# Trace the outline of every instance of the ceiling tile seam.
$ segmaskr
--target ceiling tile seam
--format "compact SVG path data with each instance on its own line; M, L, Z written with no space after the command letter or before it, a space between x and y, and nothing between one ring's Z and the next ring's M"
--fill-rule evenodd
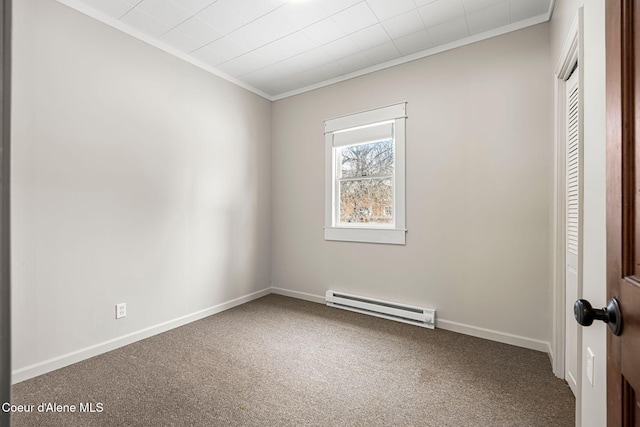
M270 14L274 12L287 4L287 2L285 2L279 6L260 16L244 24L230 32L202 46L187 53L190 55L195 52L225 37L228 37L236 31L241 29ZM276 42L297 32L301 31L306 28L320 21L317 21L299 30L294 31L255 48L229 59L222 63L217 65L218 66L235 59L246 54L251 53L263 47ZM212 5L209 5L201 10L199 13L203 10L207 8ZM325 19L327 19L334 15L331 15Z
M277 10L287 4L286 2L281 5L243 25L201 46L186 53L187 55L191 55L195 52L204 48L217 41L227 37L234 32ZM218 67L244 55L251 53L263 47L280 40L317 23L315 22L303 28L292 32L282 37L275 39L270 42L243 53L228 59L212 67ZM216 3L215 1L203 8L199 11L158 36L159 39L166 34L181 25L185 22L195 17L204 10ZM255 72L286 60L298 55L299 54L295 54L275 63L263 67L251 72ZM137 4L120 18L121 19L144 1L145 0L140 0ZM157 21L157 19L143 11L139 13L144 13L153 19ZM245 75L251 73L246 73L241 76ZM184 36L191 39L191 38L185 35Z
M549 21L550 17L545 13L501 27L461 39L440 45L384 62L361 70L356 71L294 90L270 96L272 101L276 101L341 82L382 70L431 56L456 48L468 45L517 30Z
M252 53L261 48L270 44L274 43L295 33L300 32L323 20L313 22L308 25L262 45L236 56L226 60L215 66L220 66L247 54ZM333 17L346 10L359 4L364 3L376 18L378 22L367 27L345 34L344 38L356 33L357 32L371 27L377 25L381 25L383 21L378 17L365 0L364 0L335 12L323 19L333 19ZM246 26L286 5L284 2L283 4L272 10L239 27L228 33L194 50L187 52L190 55L216 41L221 39L226 36L230 36L234 32ZM292 55L281 60L270 64L242 75L250 74L280 63L286 60L307 52L312 49ZM401 53L394 40L383 26L384 31L389 37L397 51ZM332 42L328 42L323 44L316 44L315 48L322 47ZM203 10L212 5L210 5L202 9ZM337 63L336 59L332 60Z
M394 39L388 32L386 28L382 24L384 21L380 19L380 18L370 6L369 7L369 8L377 19L378 19L378 24L373 24L376 25L380 25L385 32L386 35L388 36L398 53L402 54L400 50L396 44ZM361 50L365 55L368 58L373 61L363 50ZM369 49L375 47L380 45L375 45L377 46L370 47ZM413 1L414 6L416 5L414 0ZM414 10L417 10L417 7L415 7ZM404 13L407 13L411 11L408 11ZM395 17L392 17L388 19L391 19ZM373 26L373 25L369 27L366 28L369 28ZM395 16L399 16L401 15L397 15ZM424 26L424 21L423 24Z
M330 44L336 40L322 44L319 44L315 47L306 51L295 54L281 60L253 71L256 72L269 67L280 63L310 51L311 50L317 48L321 48ZM383 25L382 27L389 38L400 55L402 53L395 43L394 39L389 35ZM347 57L351 55L349 55L339 58L332 58L332 62L336 63L342 68L343 68L345 72L348 72L338 61ZM373 27L377 25L381 25L381 22L371 25L358 30L359 31L364 30ZM368 49L362 49L358 46L359 52L363 54L370 60L369 56L363 52ZM380 46L385 43L380 43L370 47L369 49ZM341 38L346 38L358 31L356 31L347 35ZM304 71L297 74L296 75L304 73ZM376 17L377 19L377 14ZM221 65L223 64L218 64ZM251 73L246 73L249 74Z
M485 6L479 9L471 11L472 12L467 11L465 6L463 1L463 8L465 11L465 16L479 12L496 6L502 3L499 1L495 1L497 2L488 6ZM512 4L512 0L503 0L504 3L509 2L510 7L510 9Z
M239 77L256 72L260 71L267 68L274 66L297 56L299 56L312 50L317 48L321 48L334 42L336 40L322 44L317 44L312 48L292 55L273 63L267 65L247 73L240 75ZM217 67L249 53L251 53L260 48L260 47L254 49L243 54L235 57L215 66ZM345 58L351 55L349 55L339 58L335 58L331 57L332 61L337 64L342 68L343 68L345 72L349 72L337 61ZM276 40L270 43L273 43L296 32L302 31L306 28L314 24L310 24L310 25L302 29ZM376 24L373 24L367 27L360 29L363 30L372 27L376 25L380 25L380 21ZM364 52L364 50L358 47L359 51L364 54L367 58L371 60ZM293 76L296 76L310 70L308 69L298 73ZM376 47L385 43L381 43L371 47ZM341 38L347 38L350 34L348 34ZM400 50L394 45L400 54ZM390 37L392 41L394 40Z
M375 62L364 50L362 51L361 51L363 55L369 59L375 66ZM373 48L381 46L382 45L376 45L378 46L374 46L368 49L365 50L368 50L373 49ZM394 43L394 46L398 52L399 54L399 51L395 45Z
M378 17L372 9L372 12L378 21L378 22L347 34L341 38L322 44L317 44L314 48L292 55L281 60L270 64L255 70L247 74L253 73L275 65L305 53L315 48L321 48L338 40L348 37L356 32L370 28L376 25L381 25L383 29L391 41L398 52L402 55L402 53L395 43L395 39L389 35L387 31ZM251 53L269 44L276 42L297 32L301 32L320 21L317 21L302 28L270 42L264 45L260 46L226 61L223 63L216 65L219 66L234 59L249 53ZM332 56L332 61L344 68L344 67L336 61L343 58L334 59ZM331 19L340 12L337 12L324 19ZM427 28L422 17L420 17L423 23L424 31ZM355 4L365 3L369 7L365 0ZM364 54L364 50L358 47L360 52ZM427 33L430 40L432 42L430 35ZM381 46L380 44L371 47ZM364 55L370 59L366 54ZM415 34L415 32L409 34ZM349 7L356 6L354 5ZM349 9L347 8L342 10ZM418 32L423 30L419 30Z
M427 24L421 14L415 0L413 0L413 3L416 4L416 11L417 11L421 21L422 21L422 25L423 29L427 34L427 37L429 37L429 43L431 43L431 48L428 49L434 48L433 47L433 38L432 40L431 35L429 32L429 27L427 27ZM404 35L403 37L406 37L412 34L414 34L418 33L423 30L418 30L419 31L415 31L412 33ZM402 53L399 48L400 53Z
M471 33L468 22L468 14L465 13L464 18L465 18L465 22L467 30L468 37L469 36L471 36Z
M336 12L318 21L313 22L299 29L257 47L217 65L218 66L242 56L255 51L263 47L276 42L298 32L301 32L310 27L325 19L331 19L335 23L333 17L345 10L355 6L358 4L363 3L369 8L379 22L349 33L345 32L345 36L340 38L341 39L347 37L360 31L382 23L375 13L369 6L365 0L358 3ZM198 50L203 48L212 43L226 36L230 36L234 32L273 12L288 3L284 3L284 4L238 28L229 33L198 48L187 53L191 54ZM254 72L258 71L281 62L307 52L312 49L295 54L277 62L268 65L253 71ZM319 44L312 40L316 46L314 48L322 47L334 41L328 42L323 44ZM393 38L389 38L393 41Z
M367 55L366 51L370 51L370 50L383 45L386 43L382 43L368 48L360 51L375 64L376 61L373 59L368 55ZM402 55L401 51L400 50L396 45L393 39L391 39L391 42L398 53L398 54Z
M418 16L419 16L425 30L427 29L427 26L425 21L421 13L420 13L418 8L416 8L417 13L418 11ZM414 4L415 4L415 0L414 0Z
M144 0L139 0L138 3L137 3L133 6L126 12L121 16L117 19L119 20L123 18L127 15L133 10L137 8Z
M202 8L185 19L172 27L157 37L161 37L163 36L169 32L175 29L179 26L183 24L187 21L195 17L204 10L210 7L219 1L220 0L215 0L215 1L208 5ZM170 0L169 1L186 12L189 12L181 6ZM138 4L139 5L143 1L145 0L141 0ZM223 37L219 37L217 40Z
M424 26L427 30L428 31L434 27L440 26L445 24L450 23L457 20L461 18L462 17L455 17L457 18L450 19L446 21L436 24L433 25L429 27ZM467 31L469 31L469 29L467 21L467 15L465 14L464 16L466 25L467 27ZM471 36L471 34L470 32L468 37ZM416 34L414 33L416 32L412 33L410 34Z
M285 1L283 4L261 15L233 30L197 48L186 53L190 55L199 50L204 48L213 43L225 37L228 37L236 31L243 28L268 15L274 12L287 4ZM195 17L203 11L220 0L217 0L206 6L194 14L163 33L157 37L161 37L173 30L187 21ZM298 31L294 31L294 32L265 44L257 47L242 54L229 59L222 63L217 65L218 66L251 52L290 35Z
M467 7L465 6L465 2L461 0L461 2L465 17L469 12L467 11Z
M464 1L463 4L463 8L465 11L465 15L471 14L485 10L500 4L500 0L497 0L496 2L487 6L482 7L478 9L470 11L467 11L467 9L464 5ZM511 6L512 0L504 0L503 0L503 2L507 2L508 1Z
M281 63L285 61L308 52L312 50L317 48L321 48L338 40L349 37L350 35L354 34L359 31L381 24L380 22L368 26L356 31L350 33L338 39L322 44L317 43L310 39L315 45L313 48L297 53L262 67L250 72L242 75L250 74ZM224 62L217 65L218 66L222 65L235 59L247 54L255 52L263 47L276 42L290 36L295 33L302 32L306 29L321 21L316 21L298 30L294 31L290 33L263 45L257 47L233 58L229 59ZM334 14L323 19L332 19L333 16L340 12ZM332 62L337 63L337 60L332 57ZM358 47L361 53L363 51ZM206 46L196 49L197 50L202 48ZM190 54L196 50L188 53Z
M342 12L359 4L363 2L366 2L366 0L361 0L363 1L360 1L351 5L347 6L342 9L336 11L328 16L328 17L332 17ZM320 6L321 8L323 7L321 6ZM326 10L325 11L326 13Z
M201 43L191 37L181 32L180 33L181 35L186 38L193 41L198 44L200 44ZM197 48L187 52L184 52L189 55L199 49L205 46L201 46ZM157 38L159 38L163 36L169 32L170 31L167 31ZM220 37L212 41L213 42L221 39L223 37Z
M296 33L301 32L310 27L325 19L331 19L335 23L332 18L335 14L332 15L318 21L313 22L308 25L297 30L295 30L269 42L259 46L247 52L248 53L254 52L254 51L273 43L277 42ZM311 41L318 47L322 46L310 38ZM243 27L237 28L239 29ZM345 37L347 36L349 35L345 35Z
M174 30L178 27L183 24L187 21L195 17L203 11L208 8L215 4L218 0L217 0L204 7L197 12L188 17L167 30L163 33L158 36L159 39L168 33ZM221 39L227 35L223 34L222 36L215 39L206 44L199 47L191 51L187 52L189 55L194 52L216 41ZM192 40L192 38L184 34L182 35ZM172 1L177 6L186 11L186 10Z
M341 64L334 60L330 61L332 62L328 62L323 65L327 65L333 63L335 64L342 69L343 73L347 73L348 72ZM311 70L306 70L304 71L298 72L293 75L292 78L300 78L298 77L306 73Z
M137 13L138 13L147 17L147 18L164 27L168 25L165 22L161 21L157 18L146 12L142 10L138 10ZM148 34L152 37L154 37L158 38L165 34L167 32L164 32L159 35L155 36ZM123 16L123 18L136 8L135 7L132 9ZM125 25L130 25L125 22L120 21ZM130 27L134 29L136 28L132 27ZM140 31L142 30L137 30Z
M418 15L424 27L420 30L412 32L408 34L406 34L398 38L407 37L416 34L422 31L426 32L430 42L433 46L433 41L430 34L427 26L423 19L422 14L418 13ZM391 40L394 41L394 45L402 55L402 50L398 49L394 39ZM414 4L415 4L415 0L414 0ZM447 21L445 22L449 22L451 21Z
M374 27L378 25L380 25L390 39L393 40L392 38L384 28L384 25L383 27L380 21L377 23L375 23L366 27L364 27L358 30L346 35L345 37L349 37L354 34L360 31L366 30ZM360 51L367 50L361 48L356 44L356 45ZM373 46L370 47L380 46L378 45L383 44L384 44L384 42ZM325 43L325 45L330 43L332 42L327 42L329 43ZM351 40L355 43L355 42L352 38Z
M433 48L434 47L433 42L433 40L430 33L429 32L429 28L426 27L422 29L408 34L407 34L401 37L408 37L414 35L423 31L425 31L429 40L431 47L426 50ZM406 56L408 55L404 55L400 49L398 49L402 56Z

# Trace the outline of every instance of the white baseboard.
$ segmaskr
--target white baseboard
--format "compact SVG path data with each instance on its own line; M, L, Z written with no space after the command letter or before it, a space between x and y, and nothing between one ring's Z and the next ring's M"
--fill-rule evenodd
M211 307L191 314L187 315L82 349L38 363L14 370L12 374L12 383L15 384L29 379L107 352L212 315L262 297L272 293L326 305L325 296L324 296L275 287L270 287ZM549 342L533 339L463 324L442 319L436 319L436 328L447 330L494 341L548 353L553 362L553 353Z
M307 293L285 289L276 287L272 287L271 292L275 294L291 297L304 300L318 303L322 304L326 304L325 297Z
M436 328L438 328L450 331L503 343L547 353L550 347L548 342L497 331L478 327L459 323L443 319L436 318Z
M481 338L543 352L552 355L550 343L546 341L537 340L520 336L473 326L450 321L436 318L436 328L447 330ZM326 304L325 297L323 296L290 290L276 287L272 287L272 293L324 304Z
M229 309L267 295L271 293L271 287L261 290L193 313L119 337L48 360L14 370L12 374L12 383L14 384L61 368L98 355L158 334Z
M553 371L554 363L554 354L553 349L550 342L547 342L547 343L546 354L547 352Z

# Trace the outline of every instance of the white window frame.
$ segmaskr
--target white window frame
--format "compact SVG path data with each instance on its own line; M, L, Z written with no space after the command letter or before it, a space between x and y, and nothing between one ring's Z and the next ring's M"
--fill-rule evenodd
M325 240L360 242L404 245L406 240L405 191L405 166L406 102L388 106L346 116L331 119L324 121L325 129L325 215L324 236ZM394 154L393 199L393 224L356 224L352 225L338 224L337 213L337 187L335 153L338 147L334 146L335 135L357 128L388 122L393 123Z

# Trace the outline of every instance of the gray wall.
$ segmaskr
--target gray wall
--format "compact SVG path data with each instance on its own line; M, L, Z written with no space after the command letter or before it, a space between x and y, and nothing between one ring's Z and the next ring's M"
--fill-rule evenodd
M270 171L271 102L257 96L51 0L21 0L15 4L13 136L13 369L28 377L40 370L73 361L75 351L86 357L93 351L120 345L128 335L172 321L269 287L271 279L271 194ZM127 318L115 321L115 303L127 302Z
M273 108L272 138L273 148L273 287L322 297L327 288L438 309L439 326L481 335L488 333L493 338L546 350L550 338L549 225L553 91L550 72L548 24L543 24L275 102ZM397 246L323 241L324 187L323 120L407 100L407 245Z
M547 23L272 103L50 0L22 0L15 7L13 134L13 368L24 377L103 351L214 307L272 286L320 297L329 288L438 309L439 326L543 349L549 340L549 260L552 93ZM407 245L397 246L323 241L324 197L322 120L407 100ZM127 302L128 318L114 320L115 303Z

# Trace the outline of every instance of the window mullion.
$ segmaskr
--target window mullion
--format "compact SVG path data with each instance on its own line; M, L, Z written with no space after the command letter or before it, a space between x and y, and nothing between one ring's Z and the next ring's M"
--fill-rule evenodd
M352 181L367 180L378 180L393 179L394 175L377 175L373 176L365 176L341 178L336 179L340 182Z

